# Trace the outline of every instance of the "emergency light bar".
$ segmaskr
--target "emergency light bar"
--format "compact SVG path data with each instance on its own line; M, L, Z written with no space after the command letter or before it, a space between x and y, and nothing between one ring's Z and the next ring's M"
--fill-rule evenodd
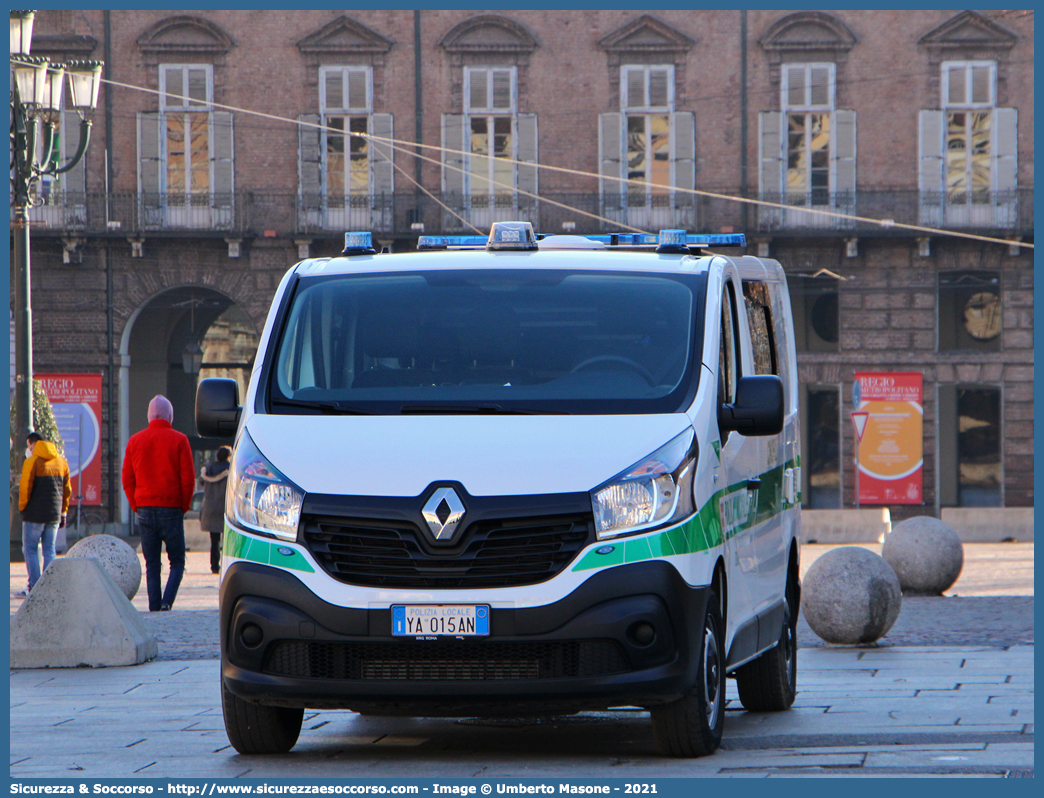
M347 232L345 235L345 245L341 255L347 255L376 254L372 240L372 234L369 232Z
M686 254L693 248L728 246L746 247L745 234L691 234L679 229L664 229L657 235L643 233L571 234L571 237L579 237L611 247L629 248L655 246L658 253L667 254L675 253ZM426 235L418 237L417 250L433 250L453 248L483 248L493 251L518 250L537 250L537 241L555 236L534 234L531 222L495 222L488 237L476 236L442 236Z

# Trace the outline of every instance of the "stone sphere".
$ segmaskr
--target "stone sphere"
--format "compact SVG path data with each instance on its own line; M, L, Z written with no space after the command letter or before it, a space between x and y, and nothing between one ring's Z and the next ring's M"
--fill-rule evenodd
M895 623L900 611L902 595L898 578L886 561L878 555L861 547L850 546L836 548L824 554L811 565L803 581L801 604L806 620L814 633L829 643L850 645L869 644L883 637Z
M126 542L112 535L93 535L82 539L73 545L65 556L71 558L91 558L99 560L102 567L112 578L116 584L129 600L135 596L141 584L142 572L140 561L134 549Z
M946 523L933 517L920 516L907 519L895 525L883 544L882 555L897 574L904 596L938 596L954 584L962 571L964 559L963 546L957 533Z

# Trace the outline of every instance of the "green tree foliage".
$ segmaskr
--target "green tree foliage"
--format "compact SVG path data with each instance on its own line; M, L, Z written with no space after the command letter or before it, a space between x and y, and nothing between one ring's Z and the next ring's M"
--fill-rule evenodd
M64 444L57 426L52 407L40 381L33 379L33 427L40 435L54 443L60 455L64 455ZM11 484L16 486L21 476L21 465L25 442L20 432L16 433L15 426L15 407L12 402L10 418L10 426L12 443L10 454Z

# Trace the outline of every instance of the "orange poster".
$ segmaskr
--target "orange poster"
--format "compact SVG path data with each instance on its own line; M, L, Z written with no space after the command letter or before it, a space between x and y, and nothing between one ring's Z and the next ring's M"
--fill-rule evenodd
M864 504L922 504L923 436L922 374L918 372L855 373L856 387L856 410L868 414L858 450L859 488L859 503Z

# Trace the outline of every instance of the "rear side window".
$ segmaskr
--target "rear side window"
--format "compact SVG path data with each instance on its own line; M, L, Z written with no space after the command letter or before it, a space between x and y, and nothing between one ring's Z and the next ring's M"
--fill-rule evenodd
M756 281L744 281L743 286L744 298L749 327L755 371L757 375L779 374L779 369L769 289L767 283Z

